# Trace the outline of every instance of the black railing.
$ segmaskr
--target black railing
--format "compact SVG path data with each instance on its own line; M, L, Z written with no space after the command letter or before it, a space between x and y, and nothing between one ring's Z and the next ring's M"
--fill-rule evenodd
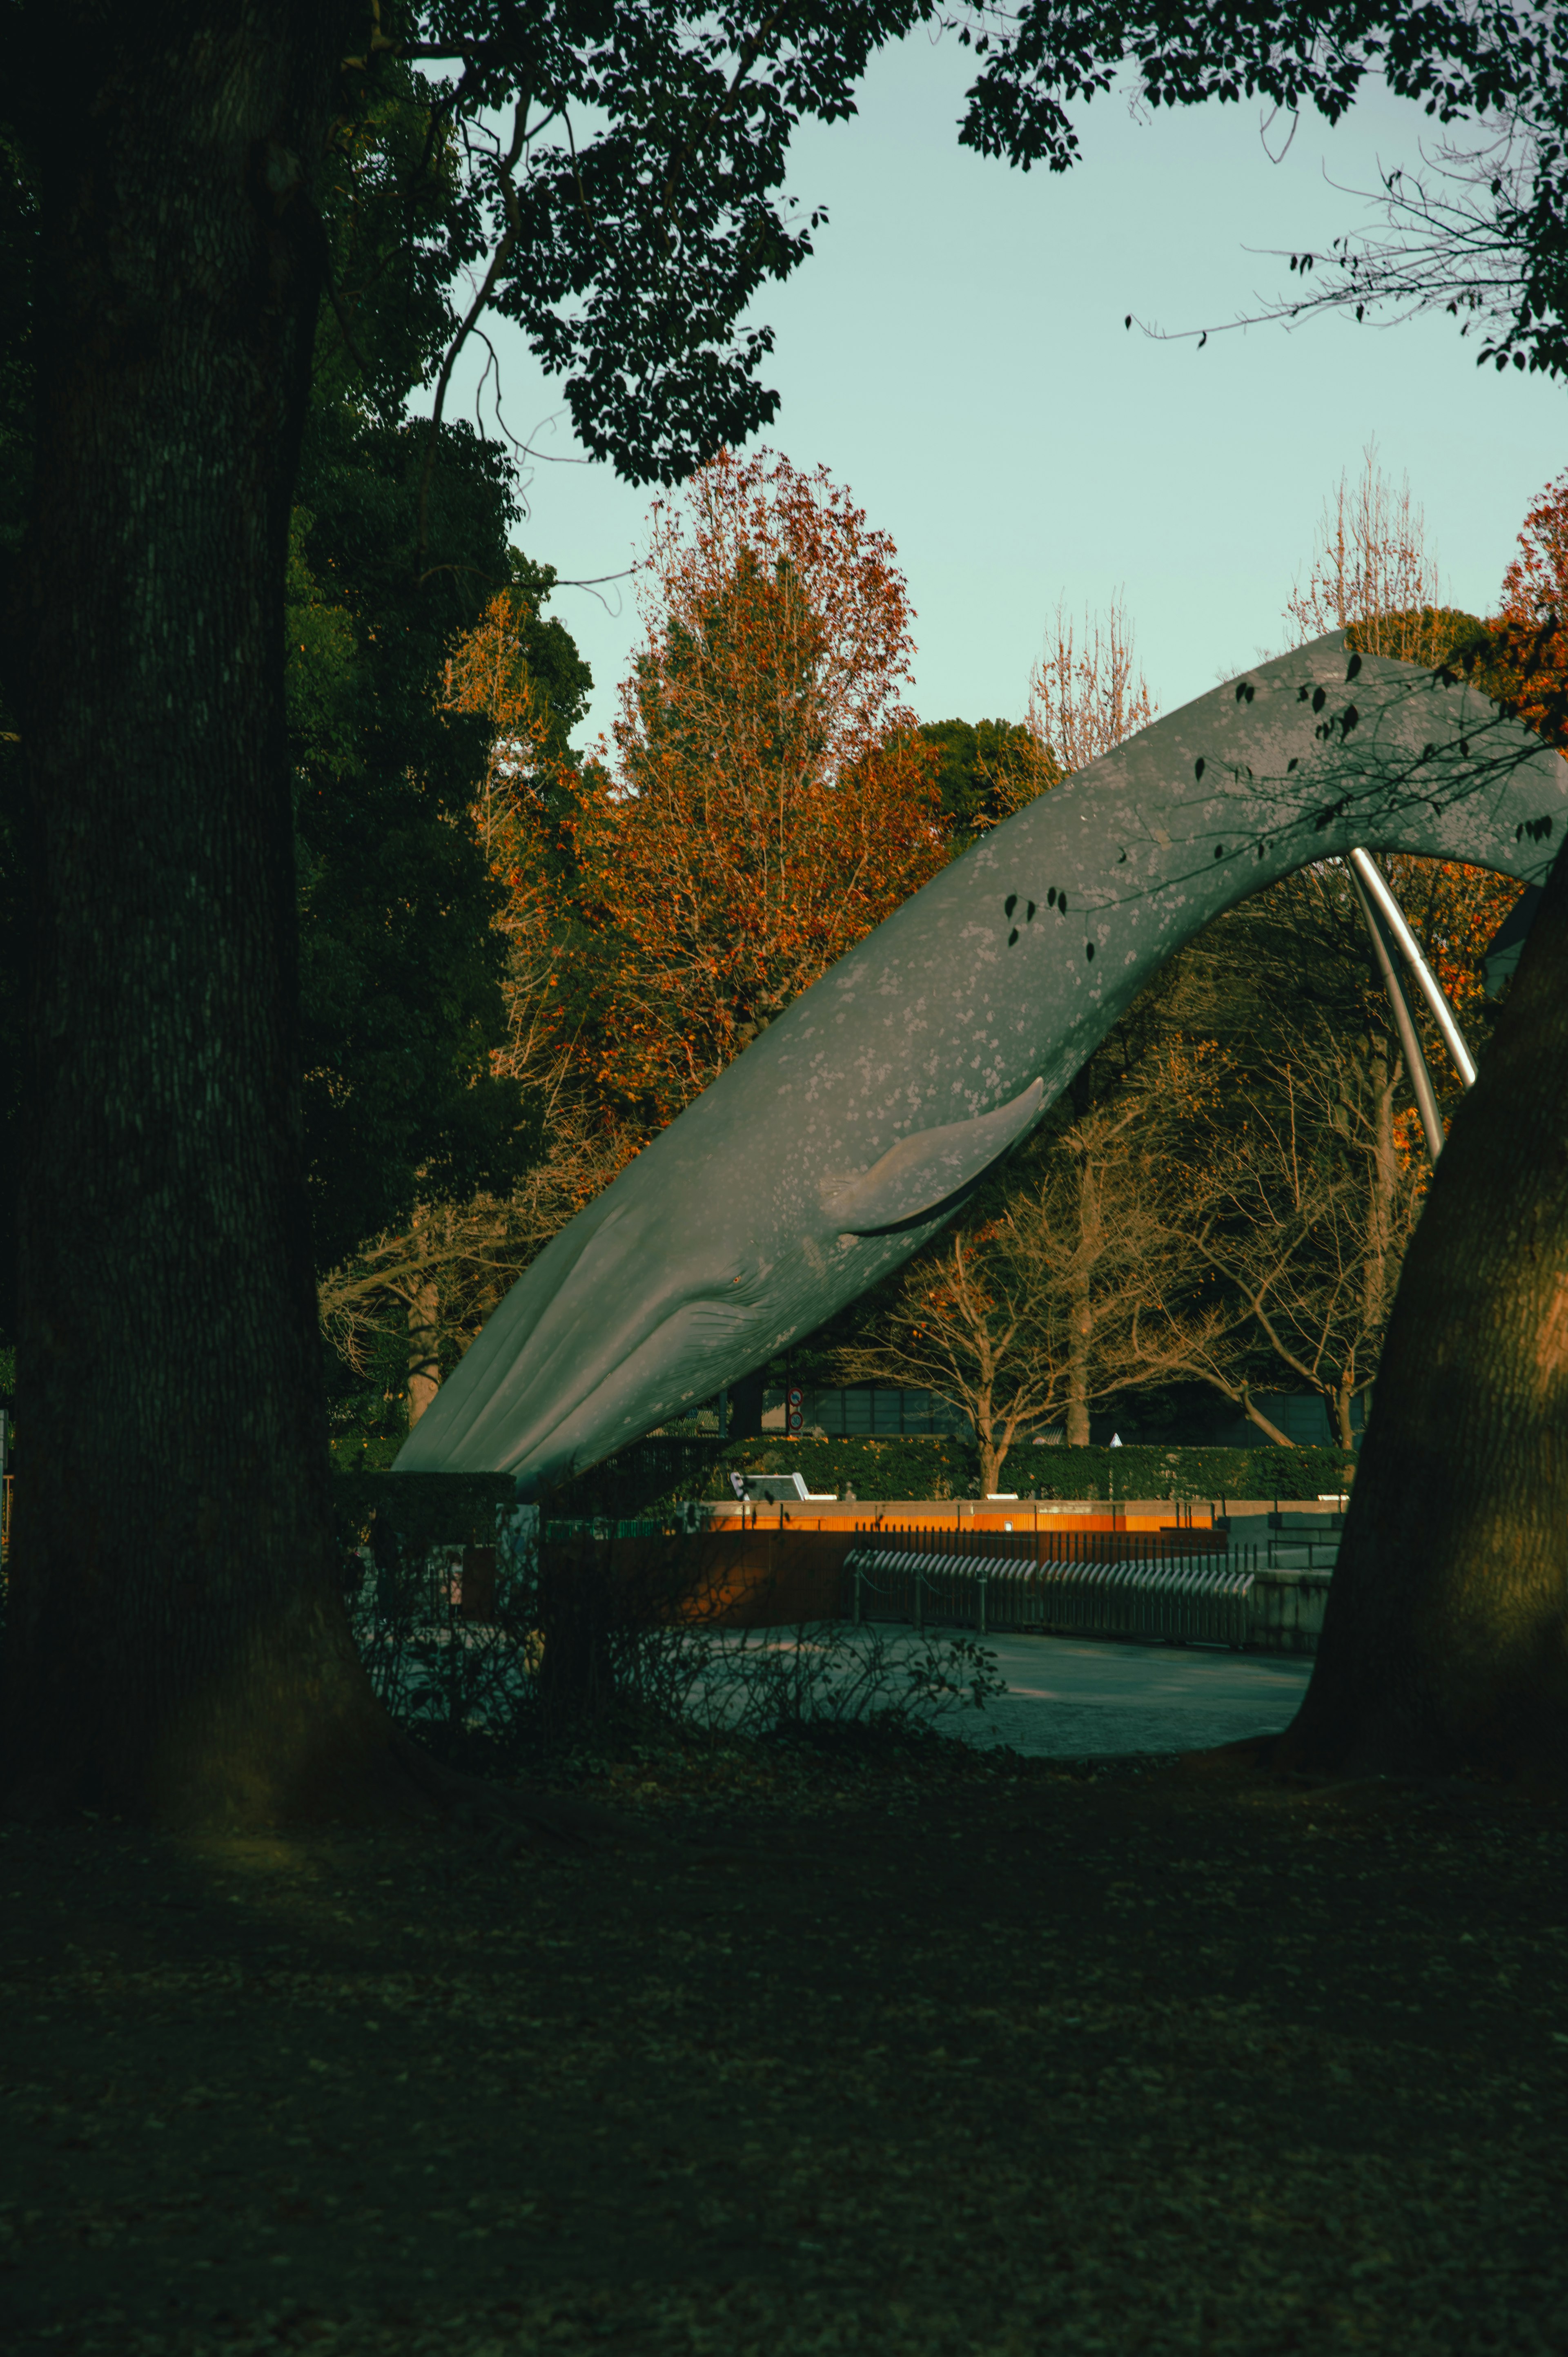
M913 1552L924 1557L1043 1566L1110 1564L1134 1560L1155 1564L1227 1555L1228 1533L1198 1526L1165 1527L1154 1532L1062 1528L1049 1523L1012 1533L950 1523L922 1528L856 1523L855 1539L897 1552Z

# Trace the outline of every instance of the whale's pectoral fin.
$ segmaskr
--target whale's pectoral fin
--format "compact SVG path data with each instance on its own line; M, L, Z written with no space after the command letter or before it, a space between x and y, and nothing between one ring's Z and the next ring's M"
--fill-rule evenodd
M1039 1078L1010 1103L971 1120L920 1132L898 1142L865 1172L823 1181L822 1203L846 1234L873 1234L917 1225L951 1206L1033 1125L1044 1101L1044 1082Z

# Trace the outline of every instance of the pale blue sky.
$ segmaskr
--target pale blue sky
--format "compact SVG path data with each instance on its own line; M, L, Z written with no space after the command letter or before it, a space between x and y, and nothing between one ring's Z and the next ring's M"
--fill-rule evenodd
M1029 672L1058 599L1101 608L1121 587L1151 691L1167 712L1284 640L1283 604L1310 556L1324 496L1374 436L1387 471L1408 474L1455 603L1488 611L1532 494L1568 464L1568 400L1561 387L1484 369L1446 317L1383 328L1337 317L1212 337L1204 350L1123 331L1126 311L1173 328L1224 319L1291 280L1261 249L1325 243L1364 210L1323 180L1369 187L1379 163L1414 162L1425 118L1380 94L1334 134L1308 116L1281 166L1267 159L1255 106L1214 107L1137 122L1115 95L1079 111L1084 158L1069 175L1020 174L956 146L956 122L972 64L954 44L916 37L875 62L854 123L806 131L795 147L790 191L831 212L813 259L757 306L778 337L768 376L783 398L768 442L805 468L823 462L896 542L917 613L916 706L923 718L1023 716ZM650 497L597 466L543 464L533 468L522 544L565 576L610 574L638 554ZM556 606L595 671L594 727L607 724L638 632L628 583L608 611L581 591L559 592ZM559 409L559 396L504 325L498 335L509 423L523 432ZM564 414L542 447L575 450Z

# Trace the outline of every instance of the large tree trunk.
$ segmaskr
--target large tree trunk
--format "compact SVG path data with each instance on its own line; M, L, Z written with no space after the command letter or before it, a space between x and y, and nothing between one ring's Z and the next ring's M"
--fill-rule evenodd
M435 1265L416 1278L407 1296L407 1417L411 1430L435 1397L440 1384L440 1286ZM451 1249L453 1219L449 1207L442 1215L416 1205L411 1227L411 1247L415 1254ZM432 1233L436 1218L444 1216L445 1236L438 1243Z
M1250 1394L1227 1394L1236 1399L1236 1403L1242 1407L1244 1417L1254 1424L1271 1445L1294 1448L1294 1442L1252 1402Z
M1096 1177L1088 1154L1079 1154L1078 1214L1079 1230L1077 1264L1069 1284L1069 1331L1066 1394L1066 1445L1088 1447L1090 1437L1089 1398L1093 1329L1091 1278L1099 1258L1100 1211Z
M408 1355L407 1409L410 1429L415 1425L435 1396L440 1382L439 1351L439 1288L432 1275L417 1286L408 1306Z
M1399 1186L1399 1157L1394 1128L1394 1092L1401 1063L1396 1056L1391 1071L1386 1043L1375 1037L1369 1051L1373 1138L1367 1206L1367 1249L1363 1270L1363 1322L1366 1331L1375 1333L1383 1318L1390 1284L1389 1260L1393 1231L1393 1208Z
M127 1814L254 1823L413 1797L400 1744L360 1671L332 1570L324 1424L296 1092L295 888L280 635L285 540L317 304L320 234L308 190L353 10L247 0L122 15L57 4L31 11L40 90L50 98L39 320L38 505L25 578L36 627L25 726L35 923L20 1247L19 1460L10 1604L5 1787L10 1807L50 1813L77 1802Z
M1474 1767L1563 1779L1568 1770L1568 853L1554 867L1519 970L1511 1003L1452 1128L1407 1258L1384 1351L1314 1677L1301 1712L1276 1753L1280 1764L1348 1772Z
M995 1443L992 1389L989 1383L983 1383L974 1394L972 1409L979 1462L980 1491L983 1498L995 1491L998 1485L1001 1459Z

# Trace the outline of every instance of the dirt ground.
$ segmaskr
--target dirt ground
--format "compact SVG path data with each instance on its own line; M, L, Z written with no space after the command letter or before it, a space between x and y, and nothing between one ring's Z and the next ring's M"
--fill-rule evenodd
M626 1768L598 1778L635 1830L594 1851L542 1858L458 1833L181 1844L106 1825L0 1835L4 1994L0 2341L8 2357L315 2351L478 2357L618 2350L671 2357L794 2357L794 2352L1399 2352L1402 2357L1562 2357L1568 2345L1568 1885L1563 1812L1478 1788L1283 1788L1168 1764L992 1761L930 1741L914 1749L760 1749Z

